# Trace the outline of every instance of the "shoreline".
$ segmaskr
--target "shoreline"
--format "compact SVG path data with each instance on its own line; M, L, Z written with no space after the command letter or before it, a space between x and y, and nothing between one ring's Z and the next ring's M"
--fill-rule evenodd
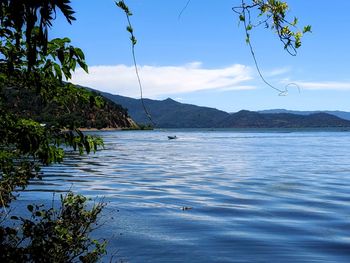
M123 128L100 128L102 129L94 128L77 128L78 130L83 131L120 131L125 129Z
M133 128L100 128L102 129L94 128L76 128L79 130L83 132L87 132L104 131L132 131L149 130L155 130L153 129L144 129L136 127L131 127ZM63 131L69 131L69 129L63 129Z

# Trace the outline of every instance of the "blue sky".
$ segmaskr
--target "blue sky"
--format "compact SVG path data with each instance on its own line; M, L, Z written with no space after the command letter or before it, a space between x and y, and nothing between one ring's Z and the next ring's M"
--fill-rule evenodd
M255 110L282 108L297 110L350 110L350 52L348 48L350 39L350 16L346 13L350 8L350 1L346 0L335 1L330 5L329 1L310 0L306 1L294 0L288 1L291 11L291 17L298 16L300 25L311 24L313 33L306 35L296 58L287 54L271 30L259 29L252 33L252 41L260 67L269 82L282 90L287 83L298 83L300 90L291 86L287 96L278 96L278 92L265 85L258 76L244 36L243 28L238 26L238 19L231 9L241 0L192 0L179 20L178 15L188 0L124 0L133 13L131 19L138 42L136 46L136 54L144 89L144 97L159 99L170 97L184 103L213 107L231 112L242 109ZM77 69L72 82L116 94L139 98L140 94L133 68L129 36L125 29L127 22L122 11L117 8L112 0L71 0L76 13L77 21L70 26L60 17L56 20L50 37L69 36L74 45L81 47L86 55L90 70L89 76Z

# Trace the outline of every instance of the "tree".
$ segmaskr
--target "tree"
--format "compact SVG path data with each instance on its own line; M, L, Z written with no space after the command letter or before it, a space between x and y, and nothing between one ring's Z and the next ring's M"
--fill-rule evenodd
M5 91L14 89L27 90L34 90L47 103L54 102L64 104L72 94L88 104L98 104L100 100L92 101L88 93L71 93L72 86L61 81L64 75L68 80L78 63L86 72L87 68L83 52L78 48L71 46L69 38L48 39L48 30L52 25L56 12L60 11L70 24L74 19L73 11L70 5L70 0L38 0L33 1L19 0L15 1L5 0L0 2L0 142L0 259L4 262L73 262L77 261L86 262L95 262L105 251L105 243L90 239L89 235L104 204L99 203L87 209L87 198L69 193L61 198L61 205L58 209L53 208L47 209L39 205L28 205L29 218L15 216L11 214L11 207L18 196L17 190L25 188L31 179L40 178L40 166L62 161L64 154L63 146L70 146L81 153L95 151L104 144L100 138L85 135L77 129L64 132L60 126L50 126L13 114L9 109L4 107ZM65 96L63 90L68 90Z

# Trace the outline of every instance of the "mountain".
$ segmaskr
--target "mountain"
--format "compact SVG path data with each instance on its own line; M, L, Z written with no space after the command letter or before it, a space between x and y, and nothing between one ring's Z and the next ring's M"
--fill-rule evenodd
M260 113L289 113L301 115L308 115L318 113L327 113L338 117L346 120L350 120L350 112L340 111L297 111L282 109L270 109L272 110L267 110L257 111Z
M296 114L283 110L279 110L268 112L256 112L243 110L236 113L229 113L212 108L206 107L202 107L189 104L184 104L169 98L165 100L156 100L144 99L144 104L148 112L149 112L156 127L167 128L299 128L350 127L350 121L342 119L334 115L322 112L311 112L308 114ZM134 99L117 95L101 92L101 95L127 108L130 115L137 123L149 124L150 122L144 110L140 99Z
M242 110L242 111L232 114L228 117L220 122L219 127L226 128L315 128L338 127L350 127L350 121L342 119L330 114L324 113L316 113L308 115L302 115L287 113L264 113L254 112Z
M161 101L158 100L144 99L144 104L147 110L150 114L154 123L155 123L157 127L176 128L210 128L217 127L218 120L222 120L230 115L229 113L212 108L206 107L202 107L189 104L183 104L169 98ZM128 109L128 112L135 122L145 124L149 124L150 122L140 100L102 92L101 95L119 104Z

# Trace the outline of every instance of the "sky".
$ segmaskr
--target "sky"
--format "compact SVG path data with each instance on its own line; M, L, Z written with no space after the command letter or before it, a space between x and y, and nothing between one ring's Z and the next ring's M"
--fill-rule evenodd
M313 33L305 35L297 56L290 56L283 48L273 31L263 28L254 30L251 34L251 41L261 70L264 76L273 86L282 89L290 83L296 83L299 87L289 84L287 96L279 96L278 92L265 84L260 78L245 39L243 27L239 25L237 16L231 8L240 4L241 0L191 0L179 19L181 11L189 0L125 0L132 13L131 22L138 42L135 48L137 62L143 87L143 97L162 100L169 97L180 102L211 107L230 112L235 112L243 109L250 110L279 109L302 110L339 110L350 111L350 51L348 47L350 40L350 17L347 12L350 8L350 0L321 1L317 0L289 0L290 11L288 14L290 18L298 17L300 27L311 24ZM114 0L72 0L72 6L76 13L76 21L70 26L59 14L51 30L51 37L70 37L73 45L80 47L84 51L89 68L89 75L78 68L71 79L73 83L116 94L140 99L140 93L133 63L129 34L126 30L127 22L125 15L115 4Z

